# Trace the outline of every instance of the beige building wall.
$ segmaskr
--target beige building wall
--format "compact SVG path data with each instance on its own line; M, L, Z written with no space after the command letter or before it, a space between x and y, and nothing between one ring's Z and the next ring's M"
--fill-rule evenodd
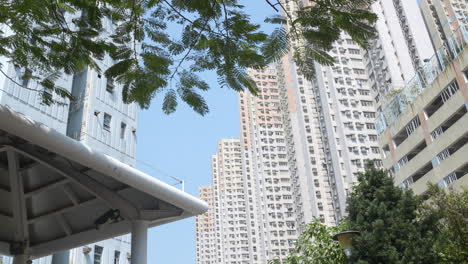
M209 208L207 212L202 215L196 216L195 221L196 240L196 244L197 264L218 264L217 259L216 248L217 246L215 234L215 224L213 190L212 186L201 186L199 189L199 198L206 202Z
M271 66L261 70L252 70L248 73L253 77L259 89L259 93L257 97L247 92L241 92L239 98L241 129L242 154L244 161L246 192L248 203L249 224L255 248L253 252L254 259L262 263L267 263L271 260L285 258L294 247L294 242L297 237L296 225L293 206L293 192L288 164L287 145L285 138L283 123L283 117L280 104L280 93L278 85L278 73L275 67Z

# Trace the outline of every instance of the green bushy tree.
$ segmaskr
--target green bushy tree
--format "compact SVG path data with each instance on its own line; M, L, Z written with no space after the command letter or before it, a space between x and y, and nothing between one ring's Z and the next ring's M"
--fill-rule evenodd
M348 209L349 213L348 220L351 229L360 231L361 235L354 239L353 259L358 263L376 264L381 263L422 264L441 263L434 246L437 238L437 222L435 217L422 217L418 212L423 202L422 198L413 194L412 190L402 189L394 185L393 178L383 170L370 166L366 171L358 176L358 182L348 200Z
M468 188L458 191L451 189L447 190L441 189L435 185L429 185L427 193L428 199L423 205L420 211L422 216L428 218L433 218L437 219L438 238L435 244L435 249L440 258L442 263L452 264L468 262Z

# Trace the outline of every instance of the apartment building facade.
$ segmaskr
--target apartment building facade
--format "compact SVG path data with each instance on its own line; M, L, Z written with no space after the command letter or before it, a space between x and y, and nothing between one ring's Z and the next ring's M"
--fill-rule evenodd
M206 202L209 208L206 213L195 218L196 252L196 258L198 264L216 264L218 259L217 258L217 242L215 230L215 212L213 192L213 186L201 186L198 191L199 191L199 198ZM216 156L212 156L212 162L214 166L217 161Z
M425 60L417 76L422 81L406 83L401 92L396 94L388 101L376 122L378 124L380 137L379 142L384 151L384 167L390 170L395 176L396 184L404 188L411 188L418 194L424 193L429 182L436 184L443 188L450 186L457 188L466 185L468 181L465 176L468 171L468 164L466 160L468 136L466 127L467 97L468 68L467 59L468 28L466 23L466 3L460 3L456 1L421 1L421 11L435 51L429 59Z
M33 80L26 80L22 79L25 69L21 69L8 62L5 58L0 58L3 69L9 78L3 75L0 76L0 104L6 105L33 120L41 122L45 125L77 140L82 142L94 150L108 155L131 166L135 166L137 111L137 104L123 104L120 86L90 68L73 76L65 75L57 81L57 85L66 88L77 99L72 102L56 96L53 98L64 104L53 104L49 106L42 104L40 92L41 87ZM100 242L39 259L34 260L33 263L41 264L88 263L91 259L95 263L124 264L129 263L131 235L126 235ZM114 62L108 57L98 63L101 69L106 69ZM108 35L113 30L110 22L106 29ZM10 263L12 259L4 257L4 263ZM18 83L26 87L20 87Z
M346 213L346 198L359 172L363 171L367 162L374 161L377 166L381 165L377 134L374 124L376 114L363 51L350 37L344 34L331 52L337 62L332 68L315 64L316 79L309 83L297 70L290 55L281 62L261 70L250 70L249 74L257 84L259 91L257 95L253 95L247 91L239 93L242 168L247 226L252 256L250 263L266 263L274 259L283 259L294 249L294 242L302 231L305 224L316 218L329 225L335 225ZM293 12L300 7L297 1L285 1L285 7ZM224 213L219 203L215 202L215 210L219 210L215 215ZM217 263L240 263L231 261L219 258ZM221 237L220 245L225 243ZM213 182L214 190L217 183ZM304 0L303 5L309 4Z
M278 69L273 65L260 71L252 70L249 73L259 88L258 96L255 96L248 92L240 92L239 99L241 130L241 139L248 206L248 211L251 233L255 234L255 238L259 263L266 263L271 260L284 258L293 249L295 240L298 236L294 207L294 191L292 187L286 138L284 127L284 117L281 110L281 102L279 86Z
M245 197L244 179L242 171L242 162L241 145L239 139L224 139L218 142L217 151L217 155L212 158L213 187L214 205L215 215L214 213L216 245L216 263L243 264L255 262L252 243L254 242L251 237L253 234L249 232L247 220L247 203Z
M441 1L427 0L421 0L420 5L420 10L432 43L433 47L437 49L447 43L452 35L460 28L460 26L468 24L468 4L463 0L445 0Z
M241 140L221 140L218 144L218 154L212 157L213 197L214 240L203 240L203 226L197 225L197 251L206 256L198 256L198 263L210 263L207 259L217 254L216 263L267 263L274 259L283 259L293 250L295 241L301 232L304 224L318 217L323 223L334 225L345 213L346 194L352 186L356 173L364 169L365 162L378 159L380 155L378 151L377 137L373 123L374 113L370 92L360 74L351 69L364 69L362 55L354 54L360 61L359 67L345 61L345 67L353 67L345 74L343 68L328 68L317 65L318 80L310 84L296 72L292 62L270 66L261 70L250 70L249 73L259 88L258 95L253 95L247 91L239 93ZM332 53L338 54L341 48L360 50L354 42L343 40ZM350 54L336 55L339 62L344 58L351 60ZM361 80L360 86L351 85L357 79ZM354 78L347 84L344 78ZM345 103L349 96L355 100ZM216 244L207 247L206 242ZM203 253L202 249L212 248Z
M282 63L283 75L281 88L283 97L282 112L287 113L285 129L289 135L291 148L290 154L294 162L290 162L294 182L303 186L303 192L293 192L301 195L303 200L297 199L295 205L303 204L303 209L298 208L297 221L299 227L317 217L321 218L324 223L335 224L346 214L346 197L356 179L357 173L364 170L366 163L373 161L378 167L381 163L376 133L373 120L376 114L363 52L357 44L350 37L343 33L330 53L336 60L335 65L328 67L316 63L314 67L316 76L313 81L306 81L297 70L290 56L285 58ZM285 1L286 8L292 12L304 6L310 5L310 1Z
M375 108L380 112L383 106L390 99L392 92L401 90L407 82L418 82L419 80L416 74L421 68L425 60L429 59L433 54L433 48L428 34L425 28L424 21L420 12L417 1L387 0L375 1L372 6L372 10L378 17L375 27L377 36L369 41L369 46L367 50L364 50L366 69L369 75L369 81L375 104Z

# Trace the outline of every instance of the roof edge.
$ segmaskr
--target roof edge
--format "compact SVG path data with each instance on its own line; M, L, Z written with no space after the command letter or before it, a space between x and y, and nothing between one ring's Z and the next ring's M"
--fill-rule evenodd
M39 122L34 121L4 105L0 105L0 119L1 127L0 129L26 140L36 145L66 157L74 161L135 188L164 201L174 205L194 215L202 214L208 210L207 203L197 198L132 167L102 153L95 151L86 145L78 141L74 140Z

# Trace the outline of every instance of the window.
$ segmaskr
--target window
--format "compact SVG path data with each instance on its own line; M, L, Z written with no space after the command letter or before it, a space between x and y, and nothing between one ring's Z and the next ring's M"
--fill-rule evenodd
M355 74L361 74L361 75L365 74L365 70L363 69L354 68L353 71Z
M369 90L358 89L360 90L359 91L360 95L369 95Z
M372 123L366 123L367 130L368 129L375 129L375 125Z
M94 248L94 264L100 264L101 262L102 255L103 251L103 247L95 245Z
M16 76L21 83L21 84L23 87L27 87L32 76L32 72L30 69L26 68L21 68L16 65L15 66Z
M114 263L112 264L119 264L120 258L120 251L115 251L114 254Z
M125 139L126 125L126 124L122 122L121 124L120 137L121 139Z
M417 116L411 120L406 127L405 127L408 138L421 124L421 122L419 116Z
M103 128L108 131L110 131L111 126L111 122L112 116L106 113L104 113Z
M363 113L364 117L369 118L374 118L376 117L375 112L368 112L364 111Z
M350 49L352 48L348 49L349 53L352 54L356 54L356 55L360 54L360 50L358 49Z
M110 92L108 93L113 93L114 91L115 85L114 87L114 82L112 78L107 78L106 87L106 91Z

